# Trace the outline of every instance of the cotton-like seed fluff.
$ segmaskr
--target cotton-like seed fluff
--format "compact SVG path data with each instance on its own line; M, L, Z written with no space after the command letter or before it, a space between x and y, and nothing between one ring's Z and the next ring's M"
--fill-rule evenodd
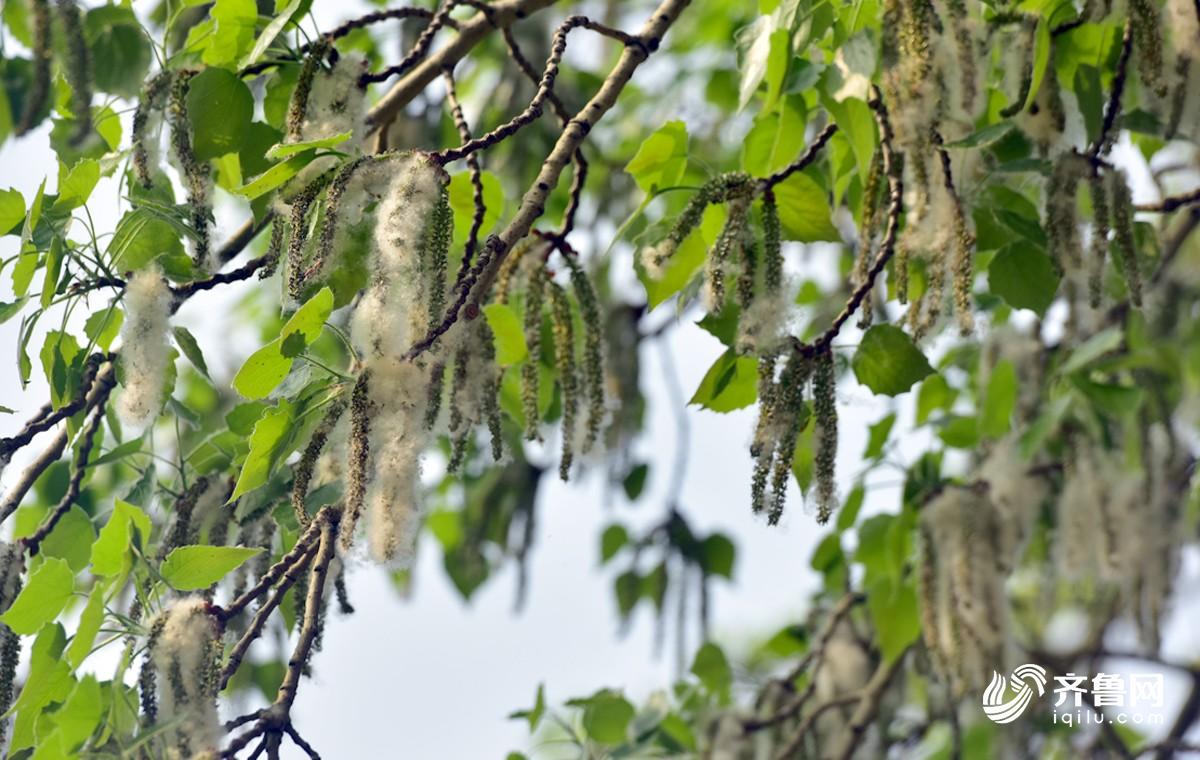
M135 273L128 282L124 295L125 317L121 332L122 344L120 354L124 375L124 388L117 401L117 408L124 423L136 428L144 428L158 415L163 403L164 386L169 362L168 335L172 293L157 268L148 268Z

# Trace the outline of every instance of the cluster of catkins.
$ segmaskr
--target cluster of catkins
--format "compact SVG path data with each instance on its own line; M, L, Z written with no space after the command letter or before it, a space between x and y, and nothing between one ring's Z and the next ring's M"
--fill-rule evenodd
M520 370L522 410L525 424L524 437L530 441L541 440L540 425L541 366L544 358L550 359L558 373L562 407L560 477L567 481L576 454L588 454L597 441L606 415L603 352L604 335L598 298L589 277L573 254L565 256L573 300L565 287L556 282L544 255L531 242L516 246L502 264L496 280L495 298L498 303L519 304L523 310L523 329L528 355ZM548 306L553 346L543 345L543 327ZM582 353L577 336L577 320L583 328ZM580 409L586 403L587 415L583 425L579 425Z
M904 231L897 241L893 265L898 302L909 305L907 321L915 336L927 335L936 325L947 297L947 283L952 280L954 312L961 333L968 334L974 330L972 307L974 231L952 174L950 157L942 146L944 138L954 139L970 132L983 99L979 97L981 75L976 61L983 42L963 0L948 2L944 19L929 0L908 3L891 0L885 5L883 50L884 62L883 86L894 129L894 148L903 155L906 219ZM881 227L879 197L882 187L883 161L875 160L864 189L863 234L856 271L865 273L864 257L868 255L870 236ZM917 260L924 266L924 288L917 293L910 292L910 265Z
M56 0L55 7L61 38L64 42L63 52L62 73L71 89L70 110L76 126L70 138L73 145L81 144L91 133L92 121L91 113L92 89L90 54L84 29L82 9L74 0ZM51 90L51 65L53 54L51 12L49 0L33 0L29 3L30 29L32 40L32 61L31 80L25 95L22 111L13 130L19 137L35 127L44 113Z
M709 205L724 204L725 221L706 258L704 274L703 302L708 313L717 314L726 307L727 283L733 282L734 301L739 309L738 351L745 354L771 352L784 340L789 303L787 290L783 286L783 269L780 222L774 196L769 191L761 192L758 181L744 173L734 172L720 175L706 182L690 200L662 240L641 250L640 261L648 276L661 280L675 252L684 241L699 228ZM763 239L760 244L750 223L752 201L762 192L760 225Z
M1088 303L1093 310L1100 306L1103 294L1105 265L1110 247L1114 247L1129 293L1130 300L1136 307L1142 304L1142 281L1133 226L1134 209L1125 173L1115 167L1101 172L1082 155L1069 150L1058 157L1045 187L1045 227L1047 235L1047 251L1059 272L1066 275L1068 296L1081 301L1080 292L1086 290ZM1089 251L1083 252L1077 200L1079 185L1086 180L1093 213ZM1086 287L1080 287L1077 280L1081 283L1086 278ZM1073 309L1073 320L1081 316Z
M222 624L210 613L210 603L201 597L192 596L173 600L151 620L146 659L140 677L142 711L150 722L171 726L165 737L169 748L167 757L182 760L217 757L223 731L218 715L216 702L220 684L220 662L222 654Z
M948 485L922 509L919 528L919 584L923 634L935 666L958 695L983 688L993 669L1003 669L1008 654L1009 632L1005 581L1020 558L1047 492L1045 481L1029 473L1028 463L1021 457L1015 436L997 441L979 464L980 483L967 486Z
M750 448L755 464L751 498L754 513L766 512L771 525L781 518L797 443L811 416L815 421L816 504L818 520L824 524L836 508L834 469L837 447L836 373L832 351L826 344L815 351L799 350L789 342L786 328L790 306L789 291L784 285L780 219L773 192L760 190L758 181L743 173L729 173L710 180L692 197L663 240L641 251L641 263L650 277L660 278L678 247L699 227L709 204L725 204L725 222L706 258L704 296L705 308L714 315L726 308L726 282L734 281L733 300L738 309L737 353L758 356L760 416ZM761 244L750 223L752 200L761 192ZM811 381L811 407L806 400L806 390Z
M123 299L125 316L121 331L122 344L120 354L123 371L123 390L117 400L117 408L123 423L142 430L156 418L163 405L166 377L172 359L168 342L169 320L173 298L172 293L160 271L153 264L133 274L126 286Z
M191 138L192 127L187 98L191 81L200 71L196 69L163 70L145 82L134 113L132 124L132 164L136 180L147 189L154 185L159 123L164 112L170 129L171 157L183 180L194 236L192 243L192 258L197 268L204 272L215 268L210 256L211 251L212 199L213 179L210 165L196 157Z
M1123 607L1137 624L1142 643L1156 652L1161 639L1161 623L1173 577L1177 569L1184 502L1180 493L1186 463L1160 426L1154 426L1143 435L1141 461L1130 467L1120 452L1109 451L1090 441L1077 441L1064 464L1064 483L1058 505L1057 557L1062 576L1075 583L1098 579L1099 588L1114 590Z

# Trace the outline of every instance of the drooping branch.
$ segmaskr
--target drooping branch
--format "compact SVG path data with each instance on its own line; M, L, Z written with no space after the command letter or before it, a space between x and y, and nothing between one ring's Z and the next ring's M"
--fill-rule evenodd
M458 34L449 42L416 65L371 109L366 118L366 124L369 130L379 130L391 123L408 103L425 89L448 66L452 66L466 56L494 27L503 28L553 4L556 0L499 0L489 5L490 13L478 13L468 20L459 24Z
M75 463L66 491L54 508L33 534L22 539L21 543L31 556L37 554L41 543L53 530L59 521L72 507L79 496L91 453L95 445L95 440L101 423L104 418L104 406L116 382L111 363L99 372L92 390L88 395L87 406L92 410L90 418L83 431Z
M563 21L554 32L551 49L534 95L525 109L507 122L479 137L468 141L456 148L451 148L432 154L434 159L442 165L464 158L478 151L489 148L506 139L530 124L541 115L543 105L548 99L559 73L561 61L566 49L566 40L571 31L581 28L593 31L616 40L627 46L643 46L642 40L596 22L585 16L571 16Z
M466 160L473 192L472 201L474 210L461 261L454 285L458 289L470 268L478 242L478 237L486 212L481 168L477 154L470 154ZM448 68L443 73L447 103L457 130L464 144L472 141L472 133L457 94L456 84L452 69Z
M546 200L574 153L596 123L616 102L621 92L636 70L659 45L663 36L684 8L689 4L689 0L663 0L637 35L638 44L626 45L621 57L598 90L580 112L575 115L563 130L532 185L523 197L519 210L502 232L489 238L476 265L467 277L442 322L406 352L406 358L411 360L430 348L457 320L461 309L469 302L468 317L476 316L505 256L514 244L528 234L534 223L544 212Z

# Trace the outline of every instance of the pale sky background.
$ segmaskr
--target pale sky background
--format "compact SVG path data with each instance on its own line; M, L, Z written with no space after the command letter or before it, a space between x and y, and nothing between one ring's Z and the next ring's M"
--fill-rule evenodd
M658 346L643 347L643 389L649 396L648 430L637 446L638 458L652 462L648 493L633 507L620 498L605 500L600 473L567 487L548 475L539 494L536 543L530 558L530 583L524 612L513 615L514 573L511 566L491 578L467 605L444 575L438 543L427 534L422 538L412 598L401 599L383 571L361 560L352 564L348 582L356 614L347 618L332 611L312 679L302 683L294 714L301 733L327 758L405 757L414 759L503 758L508 751L532 749L525 722L506 720L507 713L530 706L541 682L551 705L604 687L621 688L635 701L668 686L674 674L674 630L669 623L662 655L654 656L654 624L648 611L640 609L626 635L620 635L612 582L616 567L599 570L599 533L610 520L645 526L662 518L667 475L677 447L676 418L665 389ZM713 609L715 639L734 653L800 617L816 579L808 565L813 547L823 534L793 491L782 525L772 529L751 515L748 502L751 467L747 448L756 413L753 408L725 415L689 408L691 462L680 502L697 531L721 530L733 538L738 548L734 583L714 582ZM252 280L191 300L174 320L194 330L217 380L227 380L258 343L222 318L222 309L259 281ZM840 387L841 442L838 459L841 493L847 491L865 445L866 427L889 411L888 399L877 399L851 380ZM1 185L16 187L30 200L44 174L54 175L45 129L0 149ZM716 340L686 320L666 338L685 393L689 396L722 348ZM14 369L0 374L0 402L18 412L0 419L0 433L11 433L47 396L39 366L32 384L22 393ZM116 184L105 179L88 205L99 230L111 230L119 215ZM871 481L865 510L895 510L899 473L881 470ZM1168 627L1167 650L1183 658L1200 654L1195 634L1178 613ZM0 326L0 360L13 368L18 319ZM325 26L349 16L344 4L314 4ZM1200 561L1193 553L1186 556L1181 589L1200 581ZM221 211L215 239L222 240L241 219ZM1179 703L1184 685L1167 672L1169 706ZM924 435L907 439L898 456L923 450ZM897 431L912 422L907 398L902 396ZM11 278L0 278L0 300L11 300ZM19 457L4 475L3 486L10 485L23 460ZM829 258L801 256L798 248L788 256L821 265ZM14 240L0 239L0 254L10 255ZM848 330L838 344L854 345L858 335ZM667 304L651 320L656 324L670 316ZM21 454L39 450L50 436L43 436ZM1143 181L1134 193L1144 198L1150 190ZM303 756L289 745L283 757ZM1195 591L1183 606L1195 609ZM692 629L688 648L697 643Z

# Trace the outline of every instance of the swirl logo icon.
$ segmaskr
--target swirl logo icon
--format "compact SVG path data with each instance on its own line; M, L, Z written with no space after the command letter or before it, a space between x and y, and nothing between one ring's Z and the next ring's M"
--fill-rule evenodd
M994 670L992 680L983 693L982 706L986 715L997 724L1007 724L1017 719L1025 710L1032 698L1035 687L1039 697L1044 695L1047 679L1045 669L1035 664L1025 664L1016 668L1012 674L1011 696L1008 679Z

